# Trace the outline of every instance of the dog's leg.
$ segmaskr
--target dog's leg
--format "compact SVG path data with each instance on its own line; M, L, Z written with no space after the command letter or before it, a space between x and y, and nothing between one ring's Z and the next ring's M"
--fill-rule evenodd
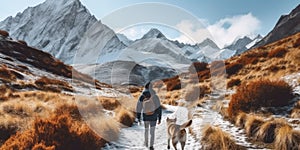
M168 144L167 149L170 149L170 137L168 137Z
M182 141L181 144L181 149L184 150L185 144L186 143Z
M176 146L178 142L175 136L174 138L173 136L172 140L172 144L175 150L177 150L177 147Z

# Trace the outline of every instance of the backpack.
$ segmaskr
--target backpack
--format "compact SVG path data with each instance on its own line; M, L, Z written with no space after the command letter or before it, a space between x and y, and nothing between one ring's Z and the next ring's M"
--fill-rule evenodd
M152 96L149 98L144 98L143 103L143 109L145 114L148 115L153 115L155 111L155 104L153 100Z

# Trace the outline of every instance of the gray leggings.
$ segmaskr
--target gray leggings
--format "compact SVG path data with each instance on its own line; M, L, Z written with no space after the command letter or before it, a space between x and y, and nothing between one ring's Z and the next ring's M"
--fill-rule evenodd
M145 135L144 133L145 139L145 145L148 145L149 128L150 126L150 146L153 146L154 145L155 131L156 121L144 121L145 131Z

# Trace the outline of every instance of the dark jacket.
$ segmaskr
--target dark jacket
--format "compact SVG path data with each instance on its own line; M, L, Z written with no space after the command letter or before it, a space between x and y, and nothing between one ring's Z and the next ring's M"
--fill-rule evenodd
M143 121L157 121L157 120L161 121L162 110L161 107L160 101L158 97L154 91L144 90L137 103L136 111L137 115L137 119L140 120L141 118L141 114L143 114ZM143 102L146 96L144 96L149 94L152 94L150 95L154 98L153 99L155 106L156 109L153 115L147 115L144 113L143 112Z

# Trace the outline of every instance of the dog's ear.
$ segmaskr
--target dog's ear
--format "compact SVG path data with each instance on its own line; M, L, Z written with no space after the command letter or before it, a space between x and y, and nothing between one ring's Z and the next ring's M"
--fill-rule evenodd
M176 123L177 119L176 116L174 120Z
M169 117L168 116L166 120L169 121Z

